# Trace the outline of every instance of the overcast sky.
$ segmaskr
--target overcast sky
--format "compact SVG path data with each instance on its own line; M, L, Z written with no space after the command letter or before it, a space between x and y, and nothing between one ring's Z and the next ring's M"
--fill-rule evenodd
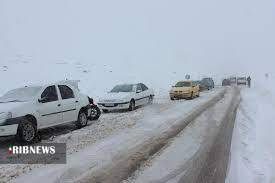
M8 61L21 55L35 62L56 62L64 60L75 60L87 63L104 63L116 66L123 66L140 68L145 66L162 70L167 69L178 71L183 68L189 70L195 70L206 73L229 73L254 71L269 72L274 70L275 60L275 0L143 0L43 0L0 0L0 62Z

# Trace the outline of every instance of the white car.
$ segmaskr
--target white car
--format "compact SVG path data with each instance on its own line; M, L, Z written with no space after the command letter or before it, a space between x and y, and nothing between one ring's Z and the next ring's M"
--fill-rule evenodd
M89 115L89 101L87 96L80 93L78 87L78 81L69 81L67 80L56 83L42 86L37 86L25 87L12 90L6 93L4 96L0 97L0 136L5 136L16 135L18 140L28 143L33 142L36 136L38 130L70 122L76 122L77 127L82 127L87 125L87 118Z
M124 84L115 86L111 91L107 93L107 94L104 98L100 99L98 103L99 107L104 111L102 112L107 112L110 110L127 109L130 111L134 110L137 106L143 105L146 104L151 103L153 102L154 94L153 90L148 88L147 86L142 83L137 83L139 84Z

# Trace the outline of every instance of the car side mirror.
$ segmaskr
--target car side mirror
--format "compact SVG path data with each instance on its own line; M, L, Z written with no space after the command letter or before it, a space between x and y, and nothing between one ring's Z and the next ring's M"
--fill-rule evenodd
M49 98L45 97L37 100L39 101L37 102L42 103L46 103L48 99Z
M141 93L143 91L141 90L137 90L136 93Z

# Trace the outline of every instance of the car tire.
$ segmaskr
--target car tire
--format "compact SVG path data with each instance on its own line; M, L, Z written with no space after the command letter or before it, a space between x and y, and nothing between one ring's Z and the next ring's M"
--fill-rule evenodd
M26 119L22 119L18 127L16 138L18 142L30 144L33 143L36 137L37 133L37 128L35 124Z
M197 97L200 97L200 92L198 92Z
M175 99L174 97L170 97L170 98L173 102Z
M95 120L99 119L99 118L101 114L101 113L100 109L96 106L91 106L90 111L91 109L91 113L88 119L91 120Z
M129 109L127 110L131 111L135 110L135 101L133 100L130 101Z
M77 123L76 121L76 125L79 129L80 128L87 126L88 120L87 114L85 110L81 110L79 113Z

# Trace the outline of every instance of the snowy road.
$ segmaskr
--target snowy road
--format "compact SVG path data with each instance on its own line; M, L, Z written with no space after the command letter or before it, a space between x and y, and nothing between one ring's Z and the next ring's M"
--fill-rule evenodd
M127 129L135 128L139 127L143 129L152 127L147 125L157 125L155 124L146 124L148 120L154 119L155 122L162 118L157 116L166 117L163 119L174 119L186 112L206 101L217 93L219 91L213 90L215 91L202 93L200 98L191 101L191 100L170 101L167 97L157 98L153 105L146 106L135 111L131 112L114 113L104 114L98 121L92 122L86 127L77 131L72 124L49 129L42 132L43 142L63 142L67 143L67 151L69 157L74 157L74 154L88 147L109 137L111 138L116 135L127 134ZM44 165L0 165L0 178L1 182L5 182L14 180L21 175L43 166ZM3 146L14 143L13 139L8 139L2 138L0 141ZM175 112L175 107L178 112ZM160 115L164 113L166 115Z
M236 123L233 136L231 151L231 162L229 172L226 183L275 183L275 145L274 141L275 137L274 133L275 125L275 89L269 85L258 85L250 89L244 88L242 91L242 100L237 115ZM271 82L272 81L266 81L266 83Z
M226 174L230 147L231 137L235 116L235 112L239 104L238 89L234 91L230 91L226 93L225 97L212 107L208 109L186 127L179 135L174 138L161 150L144 163L139 170L134 173L125 183L191 183L203 183L223 182ZM212 171L217 168L219 170Z

